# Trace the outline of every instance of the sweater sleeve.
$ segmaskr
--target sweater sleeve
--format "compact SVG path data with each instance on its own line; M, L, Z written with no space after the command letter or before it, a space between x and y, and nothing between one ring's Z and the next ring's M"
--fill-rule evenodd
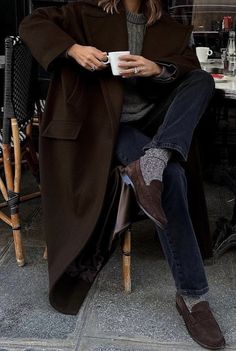
M161 64L162 68L161 73L159 75L152 77L152 80L158 82L165 82L173 80L176 72L176 66L172 64Z

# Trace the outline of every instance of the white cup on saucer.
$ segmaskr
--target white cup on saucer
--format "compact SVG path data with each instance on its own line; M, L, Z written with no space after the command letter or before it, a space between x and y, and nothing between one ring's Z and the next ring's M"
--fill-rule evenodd
M209 47L196 47L196 52L198 59L200 63L206 63L208 60L208 56L210 56L214 53L213 52Z

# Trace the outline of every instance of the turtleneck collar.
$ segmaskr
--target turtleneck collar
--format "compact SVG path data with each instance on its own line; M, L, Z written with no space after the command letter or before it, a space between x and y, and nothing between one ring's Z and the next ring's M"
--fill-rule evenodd
M126 11L126 15L127 21L135 24L144 24L148 21L147 20L146 16L142 13L136 13L128 11Z

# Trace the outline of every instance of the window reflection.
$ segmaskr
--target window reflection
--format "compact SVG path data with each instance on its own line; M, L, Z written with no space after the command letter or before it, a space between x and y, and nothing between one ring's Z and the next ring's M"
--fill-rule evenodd
M222 24L224 17L231 17L231 29L235 29L236 5L236 0L171 0L169 2L169 11L174 18L179 21L186 24L192 24L194 27L194 31L217 31L222 29Z
M178 21L185 24L189 24L193 25L195 45L198 46L208 46L213 50L213 54L212 58L220 58L222 54L222 49L227 47L228 40L230 31L236 31L236 0L169 0L169 13Z

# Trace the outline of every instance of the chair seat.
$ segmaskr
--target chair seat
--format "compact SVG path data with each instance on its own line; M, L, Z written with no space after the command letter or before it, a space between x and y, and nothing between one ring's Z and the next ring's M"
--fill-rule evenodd
M137 203L134 192L131 186L126 183L123 179L123 176L121 172L122 166L118 166L117 168L118 168L120 176L121 184L120 196L117 214L115 227L114 230L114 235L115 235L124 231L128 228L129 228L131 224L135 222L144 220L148 218L145 213L141 210Z

